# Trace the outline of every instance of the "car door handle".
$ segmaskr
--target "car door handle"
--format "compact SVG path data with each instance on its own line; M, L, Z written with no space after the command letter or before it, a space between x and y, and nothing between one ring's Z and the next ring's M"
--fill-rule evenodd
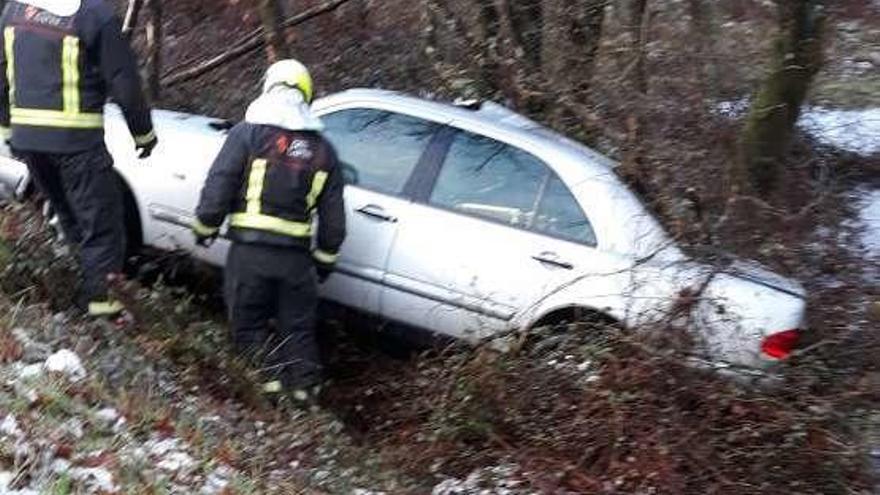
M574 265L560 258L556 253L549 252L545 252L531 257L538 262L569 270L574 269Z
M377 205L372 204L368 204L357 209L356 211L361 214L369 217L383 221L392 223L397 222L397 218L393 216L388 214L383 208Z

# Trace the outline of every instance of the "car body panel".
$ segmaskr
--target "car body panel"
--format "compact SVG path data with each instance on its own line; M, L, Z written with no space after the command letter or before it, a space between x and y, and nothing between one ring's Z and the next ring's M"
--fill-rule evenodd
M797 283L739 259L720 268L695 262L685 255L654 217L616 175L612 161L499 105L487 104L476 111L377 90L349 90L316 101L313 108L320 116L347 109L376 109L409 115L505 143L536 157L561 179L589 220L596 237L596 246L579 244L435 206L405 195L393 196L350 185L344 190L349 234L342 248L337 272L321 288L323 298L376 315L471 341L486 339L509 330L532 327L554 313L575 307L592 310L632 327L670 313L686 294L698 293L699 299L690 316L703 331L703 350L714 359L761 366L767 362L760 355L760 340L768 334L801 327L805 313L804 289ZM189 229L201 186L227 134L219 120L173 112L153 111L160 143L149 160L139 160L118 108L107 107L107 142L118 169L137 202L145 244L164 250L184 250L209 263L222 266L229 243L222 240L209 249L195 247ZM10 195L21 194L27 183L27 168L15 160L0 157L0 181ZM364 215L363 208L381 208L383 215Z

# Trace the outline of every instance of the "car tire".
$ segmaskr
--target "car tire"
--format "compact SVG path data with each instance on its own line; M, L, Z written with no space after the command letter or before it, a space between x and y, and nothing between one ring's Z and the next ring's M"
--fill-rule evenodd
M586 347L602 346L623 330L623 326L611 317L594 311L580 308L573 308L546 317L533 326L531 330L525 334L521 347L522 351L535 358L550 358L557 355L564 355L569 351L582 350Z

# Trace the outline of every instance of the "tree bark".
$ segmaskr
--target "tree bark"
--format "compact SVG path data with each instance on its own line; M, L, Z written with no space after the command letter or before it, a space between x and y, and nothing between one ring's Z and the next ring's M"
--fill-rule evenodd
M500 30L500 17L493 0L478 0L480 27L480 35L481 61L480 59L481 92L485 94L495 93L500 90L499 77L499 59L498 50Z
M589 86L600 41L607 0L543 0L543 26L541 68L545 77L553 84L563 83L563 87L576 90L583 89Z
M159 100L161 96L161 89L160 76L162 69L162 44L163 40L162 29L163 17L162 0L147 0L146 6L149 12L149 21L146 27L146 35L148 59L146 68L147 74L147 90L150 100L154 102Z
M647 94L648 90L647 70L646 69L647 47L650 24L650 19L648 7L648 0L626 0L626 26L630 36L632 57L629 68L633 72L628 78L636 91L642 94Z
M522 52L527 62L534 68L540 68L542 59L541 55L542 51L543 22L544 14L542 5L544 0L504 0L504 10L510 24L510 35L516 45Z
M715 96L720 93L720 76L718 72L718 65L714 59L717 54L716 49L716 43L718 30L715 6L711 0L687 0L695 37L694 43L695 47L694 54L696 56L708 95Z
M580 77L581 85L587 85L595 67L596 59L603 33L603 28L608 0L583 0L576 14L577 21L572 30L572 37L575 43L579 48L581 66L583 70Z
M288 58L289 52L283 30L281 26L283 17L281 6L278 0L259 0L259 11L263 28L266 44L266 53L269 63Z
M781 172L781 163L787 150L806 95L813 78L823 63L822 36L823 20L818 0L781 0L779 4L780 31L773 48L769 73L754 97L741 137L742 155L739 172L739 180L765 198L776 189Z

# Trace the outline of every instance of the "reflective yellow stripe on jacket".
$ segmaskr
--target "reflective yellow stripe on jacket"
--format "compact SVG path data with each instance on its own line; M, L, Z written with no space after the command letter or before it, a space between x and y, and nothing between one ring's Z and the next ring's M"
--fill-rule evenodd
M246 193L246 210L232 215L229 222L232 227L255 229L292 237L310 237L312 233L311 222L300 222L292 221L262 213L262 197L268 166L268 162L264 159L258 159L252 163L248 181L248 187ZM327 179L327 172L319 171L315 173L306 201L309 212L313 209Z
M79 39L72 36L66 36L63 41L62 62L63 91L64 111L65 115L74 115L79 113L80 105L80 97L79 82L80 78L78 62L79 60Z
M10 107L14 107L15 103L15 55L14 51L15 39L15 28L10 26L5 28L4 32L5 46L5 54L7 63L6 74L9 86L9 101Z
M322 192L328 176L327 172L323 171L317 171L313 178L311 188L307 198L307 209L310 213L315 208L318 198Z
M10 110L11 124L15 125L80 129L99 129L103 127L104 120L102 113L86 113L81 111L80 76L79 64L80 56L80 39L74 36L67 36L63 39L61 62L63 110L57 110L21 108L16 105L15 92L15 56L14 52L15 34L15 27L8 27L4 30L7 65L7 76L10 87Z

